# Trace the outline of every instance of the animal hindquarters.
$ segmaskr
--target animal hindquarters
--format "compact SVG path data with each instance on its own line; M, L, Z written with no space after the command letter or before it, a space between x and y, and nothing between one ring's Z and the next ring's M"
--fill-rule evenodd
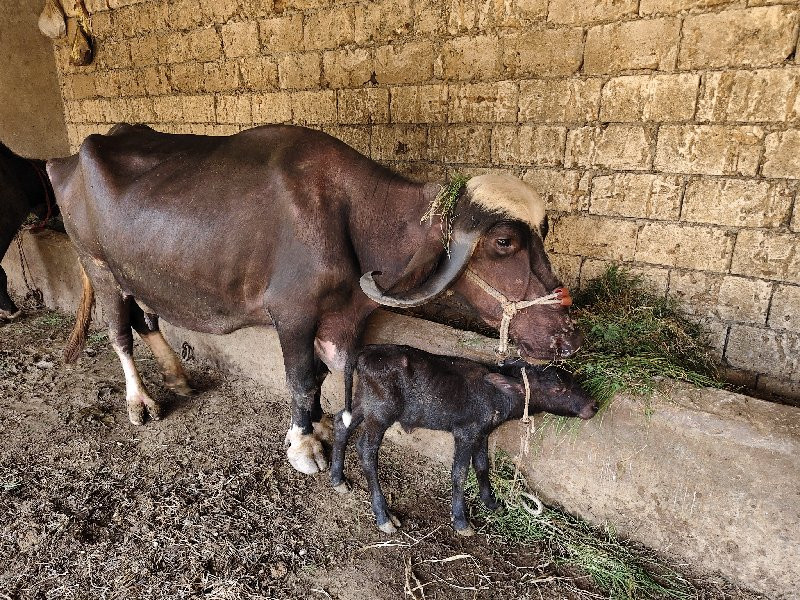
M134 301L133 296L123 296L110 270L104 264L92 260L92 266L87 270L91 279L89 283L94 289L99 299L108 322L109 340L120 361L125 376L126 394L126 401L129 419L133 424L140 425L145 422L147 414L154 419L159 419L161 414L159 406L147 393L133 359L133 335L131 327L132 308Z

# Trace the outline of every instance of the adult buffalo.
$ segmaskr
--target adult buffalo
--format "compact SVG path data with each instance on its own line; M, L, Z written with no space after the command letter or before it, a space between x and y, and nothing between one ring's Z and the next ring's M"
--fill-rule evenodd
M348 387L352 380L352 365L366 318L381 303L407 306L423 304L449 289L460 294L489 325L499 326L504 313L500 302L487 289L517 300L544 297L560 285L552 272L541 241L546 223L542 204L534 190L514 177L493 175L473 177L460 193L448 253L443 248L441 222L420 219L440 192L439 184L417 184L401 177L324 133L296 126L263 126L225 137L164 134L141 125L117 125L106 135L89 135L76 155L47 164L65 222L84 269L84 299L65 355L75 359L85 338L94 287L109 321L110 340L125 370L128 414L134 424L158 417L158 405L147 395L132 359L132 326L152 348L164 372L166 384L181 393L190 391L182 366L158 330L158 315L189 330L219 334L254 325L275 325L283 352L287 383L292 395L292 423L286 437L289 462L304 474L327 468L320 440L320 387L329 369L344 369ZM565 307L554 304L522 310L511 323L509 333L527 359L545 359L572 354L579 344ZM461 275L468 266L484 285ZM365 286L371 298L358 285L365 271Z
M3 257L25 219L33 212L39 219L45 219L55 214L54 193L45 172L45 161L20 157L0 142L0 260ZM0 320L10 320L16 318L20 311L8 294L7 285L7 275L0 265Z

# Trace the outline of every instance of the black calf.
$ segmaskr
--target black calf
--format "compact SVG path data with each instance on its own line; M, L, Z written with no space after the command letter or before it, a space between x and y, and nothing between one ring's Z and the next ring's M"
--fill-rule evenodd
M500 423L523 416L526 392L521 377L511 377L507 368L502 373L494 372L484 365L465 359L440 356L405 346L375 345L366 347L358 358L356 366L357 381L351 422L347 426L342 417L344 410L337 414L331 472L331 484L340 492L348 489L343 470L344 453L348 438L363 420L363 431L356 445L370 489L373 509L379 529L391 534L400 523L389 511L378 478L378 451L386 430L396 421L408 432L418 427L452 432L455 442L453 469L452 523L457 532L465 536L473 533L466 516L464 486L470 462L475 470L482 502L491 509L498 507L489 483L488 436ZM591 418L598 411L595 402L577 385L569 374L555 368L536 368L528 366L527 371L531 391L529 409L531 414L544 411L558 415Z

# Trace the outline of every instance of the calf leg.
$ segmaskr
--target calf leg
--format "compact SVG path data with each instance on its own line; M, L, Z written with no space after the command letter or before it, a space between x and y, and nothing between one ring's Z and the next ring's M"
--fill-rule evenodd
M337 492L344 493L348 492L350 487L343 473L345 452L349 438L364 418L359 408L353 411L353 417L348 425L345 424L343 418L344 409L336 415L334 422L334 438L331 463L331 469L330 476L332 485Z
M475 471L480 493L481 500L488 509L493 510L497 510L500 506L492 491L489 476L488 439L488 435L483 435L477 442L472 454L472 464Z
M390 512L380 486L378 471L378 454L387 426L374 420L368 418L365 423L364 430L358 441L358 448L364 473L369 485L372 507L378 527L383 532L389 534L396 532L396 527L400 527L400 521Z
M7 277L4 269L0 266L0 320L11 320L17 317L20 313L20 311L9 296L7 289ZM0 251L0 260L4 254Z
M135 302L131 302L131 322L133 327L145 343L149 346L161 368L165 385L180 396L189 396L194 392L189 385L187 377L179 358L165 340L159 328L158 318L157 314L145 313Z
M455 448L452 472L453 487L452 494L452 524L457 533L463 536L472 536L474 532L467 519L464 492L464 488L472 454L475 446L475 441L463 435L454 432L455 440Z

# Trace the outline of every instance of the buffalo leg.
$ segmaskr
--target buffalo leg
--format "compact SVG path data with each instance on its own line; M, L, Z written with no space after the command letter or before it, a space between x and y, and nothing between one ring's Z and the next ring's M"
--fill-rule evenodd
M159 328L157 314L145 313L135 302L131 302L131 322L133 327L145 343L149 346L161 368L165 385L177 394L183 396L190 396L193 391L189 385L187 377L179 358L165 340Z
M364 430L357 443L357 447L360 455L362 467L369 486L372 507L378 527L382 532L390 534L396 532L396 528L400 526L400 521L389 511L385 497L381 489L378 472L378 459L379 451L387 426L373 419L368 418L365 423Z
M126 391L126 401L130 423L138 425L143 424L148 413L150 417L156 420L160 419L160 410L158 404L150 397L145 388L133 360L133 337L130 322L130 305L132 301L131 297L125 298L118 296L109 298L105 302L101 299L109 324L109 336L112 346L119 358L125 375Z
M131 309L134 299L130 296L125 297L121 294L115 279L109 270L98 261L81 259L81 262L94 287L95 293L102 306L104 315L108 321L109 340L121 363L125 377L127 410L130 422L137 425L143 424L148 413L155 420L160 419L160 407L149 395L146 390L133 360L133 333L131 327Z
M316 403L320 388L313 345L314 335L313 330L298 324L295 328L284 325L282 321L274 318L284 357L287 384L292 395L292 422L285 439L288 459L293 468L304 474L314 474L327 469L328 465L322 444L313 434L311 415ZM306 321L295 317L295 324L299 321Z
M455 448L452 475L453 486L452 495L452 525L459 535L468 536L475 534L466 517L466 509L464 493L464 488L472 454L475 445L474 441L454 432L455 440Z
M321 388L327 376L330 372L326 364L315 355L315 368L314 370L317 387L310 413L311 422L314 436L322 442L332 446L334 437L332 418L324 413L321 404Z
M488 509L495 510L500 506L492 491L489 476L488 439L488 435L484 435L478 441L475 446L472 456L472 464L476 474L481 500Z

